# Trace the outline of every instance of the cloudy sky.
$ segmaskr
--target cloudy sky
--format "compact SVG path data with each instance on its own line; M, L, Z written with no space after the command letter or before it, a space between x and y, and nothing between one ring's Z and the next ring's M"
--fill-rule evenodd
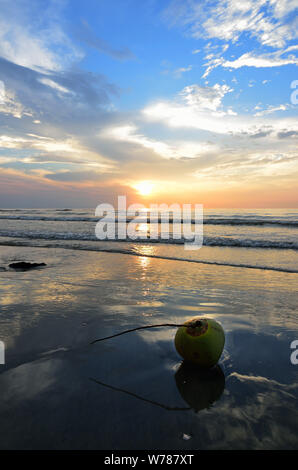
M115 202L117 195L127 194L130 202L201 203L206 207L297 207L298 139L297 111L298 107L298 29L297 0L224 0L220 1L202 0L68 0L0 0L0 207L94 207L101 202Z

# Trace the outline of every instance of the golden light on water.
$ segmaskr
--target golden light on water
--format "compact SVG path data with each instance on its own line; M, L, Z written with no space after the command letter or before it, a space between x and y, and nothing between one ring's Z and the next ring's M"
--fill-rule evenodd
M136 231L138 232L142 232L143 235L147 235L147 234L149 231L149 224L147 223L141 223L136 226Z

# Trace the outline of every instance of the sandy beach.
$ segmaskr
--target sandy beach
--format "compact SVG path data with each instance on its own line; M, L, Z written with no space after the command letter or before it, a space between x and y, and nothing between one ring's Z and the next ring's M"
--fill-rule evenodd
M57 248L17 247L2 246L0 250L1 267L5 267L14 260L44 261L47 267L19 273L10 269L0 272L1 280L1 339L6 345L6 364L1 366L0 449L280 449L297 447L297 420L298 370L290 361L290 344L298 335L296 274L266 270L201 264L114 253L100 253ZM208 376L203 376L185 365L174 348L175 327L138 331L90 346L92 340L138 326L169 322L180 322L196 315L203 315L219 320L227 334L225 348L218 367Z
M191 464L201 467L204 454L208 470L217 455L224 464L228 453L243 465L247 455L261 456L263 450L298 450L298 119L298 57L297 0L85 0L0 0L0 449L17 455L34 453L62 455L54 450L68 450L68 456L96 454L98 465Z

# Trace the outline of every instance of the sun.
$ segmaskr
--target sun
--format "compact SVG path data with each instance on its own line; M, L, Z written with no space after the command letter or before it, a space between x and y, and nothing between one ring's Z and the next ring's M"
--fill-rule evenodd
M151 194L153 190L154 186L154 184L149 181L142 181L133 185L133 187L139 192L137 193L143 196L147 196Z

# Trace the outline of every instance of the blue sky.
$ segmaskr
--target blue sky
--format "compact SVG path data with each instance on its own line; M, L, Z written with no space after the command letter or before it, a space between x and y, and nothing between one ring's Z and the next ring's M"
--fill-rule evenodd
M0 206L5 207L40 205L44 207L63 206L84 207L112 201L119 194L127 194L133 202L143 198L138 189L141 181L149 181L153 189L146 201L163 202L198 202L210 207L297 207L297 105L291 98L291 83L298 79L297 36L298 29L297 0L198 1L116 0L88 0L84 1L48 0L14 1L1 0L0 23L0 158L1 175Z

